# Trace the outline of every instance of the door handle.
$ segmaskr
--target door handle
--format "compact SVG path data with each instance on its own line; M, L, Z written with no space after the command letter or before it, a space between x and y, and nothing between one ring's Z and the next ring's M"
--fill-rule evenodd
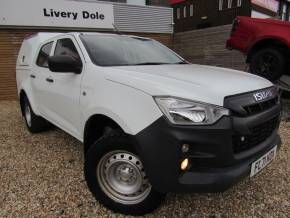
M46 78L46 81L52 83L55 81L51 78Z
M35 78L37 77L33 74L31 74L30 77L34 79Z

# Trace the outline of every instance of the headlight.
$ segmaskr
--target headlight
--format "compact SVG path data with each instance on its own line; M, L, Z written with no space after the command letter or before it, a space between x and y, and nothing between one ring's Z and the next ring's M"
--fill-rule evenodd
M229 110L222 107L208 104L204 103L186 100L170 97L155 97L156 102L161 110L171 123L181 125L209 125L214 123L218 120L225 115L229 115Z

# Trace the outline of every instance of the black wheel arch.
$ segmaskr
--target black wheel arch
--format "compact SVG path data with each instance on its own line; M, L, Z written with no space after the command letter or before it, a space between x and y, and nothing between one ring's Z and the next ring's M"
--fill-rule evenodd
M87 120L85 125L83 139L84 137L84 155L88 151L89 147L97 140L101 138L105 134L109 134L111 130L112 131L116 132L120 132L124 133L124 131L118 123L109 117L101 114L97 114L93 115Z
M267 39L263 39L255 43L251 48L247 55L246 62L248 63L250 62L253 55L254 54L261 49L269 47L276 48L280 51L287 57L289 57L290 53L290 50L286 43L278 39L272 38L265 38Z

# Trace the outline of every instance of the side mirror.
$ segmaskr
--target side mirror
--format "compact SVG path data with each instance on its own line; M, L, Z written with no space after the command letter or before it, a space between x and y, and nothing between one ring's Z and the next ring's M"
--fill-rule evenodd
M48 58L48 64L50 71L55 72L69 73L73 73L80 74L82 70L82 64L80 60L77 60L70 56L65 55L61 55L59 56L52 56Z

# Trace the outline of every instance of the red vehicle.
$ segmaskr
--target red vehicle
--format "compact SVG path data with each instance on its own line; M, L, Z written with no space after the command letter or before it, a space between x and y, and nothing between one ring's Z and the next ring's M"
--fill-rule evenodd
M290 22L270 19L261 19L245 17L238 17L234 20L230 39L227 42L227 48L231 49L235 49L240 51L247 55L246 63L249 63L249 69L251 73L259 75L272 81L275 81L283 75L289 75L290 73L289 69L290 59Z

